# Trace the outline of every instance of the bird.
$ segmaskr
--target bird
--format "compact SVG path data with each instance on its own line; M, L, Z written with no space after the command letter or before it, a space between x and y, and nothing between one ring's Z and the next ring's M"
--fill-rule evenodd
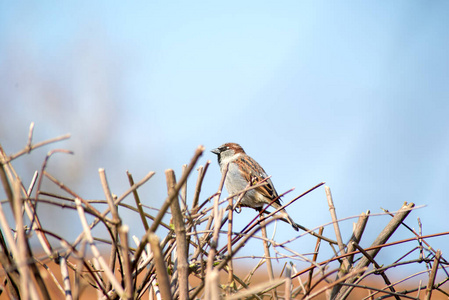
M243 148L238 143L226 143L210 151L217 155L221 173L226 172L226 166L228 166L224 184L229 195L233 195L239 193L249 186L251 186L263 181L266 183L246 192L240 202L240 206L252 208L260 212L264 206L271 203L272 208L278 209L282 207L279 197L270 178L262 167L253 158L246 154ZM288 214L284 208L278 210L284 220L292 226L294 230L298 231L299 227Z

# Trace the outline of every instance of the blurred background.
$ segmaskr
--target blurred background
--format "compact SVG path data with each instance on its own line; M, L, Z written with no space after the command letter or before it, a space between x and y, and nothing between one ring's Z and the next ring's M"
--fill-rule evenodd
M138 193L148 206L159 207L166 196L164 169L173 168L180 178L182 165L188 163L197 146L204 145L206 150L200 162L212 161L204 182L201 201L217 191L220 178L216 157L209 151L226 142L237 142L266 169L279 193L296 188L282 200L286 202L322 181L331 187L338 217L345 218L367 211L382 213L381 207L395 212L405 201L426 206L411 213L406 223L418 231L418 216L423 224L423 235L447 231L448 202L446 189L449 178L449 34L448 1L394 1L368 2L286 1L269 3L257 1L196 2L136 1L120 4L103 1L80 1L75 2L0 2L0 143L10 155L26 146L29 124L35 122L34 142L69 133L70 140L43 148L15 161L14 165L25 182L30 182L34 170L40 169L46 153L53 148L73 149L75 155L57 154L50 160L48 171L86 199L104 199L97 168L105 168L113 194L121 195L129 186L125 171L129 170L137 181L150 171L158 172ZM288 207L288 211L299 224L312 228L331 221L324 190L320 188ZM43 220L44 225L74 238L79 234L79 221L75 213L48 206L41 206L50 216ZM383 216L370 219L362 245L367 247L391 217ZM257 214L245 208L236 218L236 231ZM277 238L284 240L295 234L287 224L278 224ZM314 239L305 237L298 247L299 252L313 251ZM448 249L449 241L443 238L432 240L435 248ZM350 237L353 219L341 223L344 236ZM405 230L401 230L391 239L396 240L412 236ZM196 177L195 171L189 181L189 195L193 194ZM144 232L140 225L132 229L139 238ZM50 182L44 182L47 190L56 189ZM332 226L324 231L333 236ZM136 216L131 213L127 222Z

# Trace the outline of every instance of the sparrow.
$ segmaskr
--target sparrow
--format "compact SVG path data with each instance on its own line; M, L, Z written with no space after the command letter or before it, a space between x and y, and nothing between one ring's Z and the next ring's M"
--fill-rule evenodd
M228 167L225 182L225 186L229 194L232 195L239 193L249 186L255 185L263 180L266 184L257 187L246 192L240 202L240 206L249 207L254 209L260 212L264 206L271 203L271 206L276 209L282 206L278 195L271 180L267 175L263 168L252 158L246 154L242 147L238 144L234 143L226 143L221 146L210 151L218 156L218 161L221 173L225 172L226 164ZM289 223L298 232L299 225L294 222L284 208L279 211L285 221Z

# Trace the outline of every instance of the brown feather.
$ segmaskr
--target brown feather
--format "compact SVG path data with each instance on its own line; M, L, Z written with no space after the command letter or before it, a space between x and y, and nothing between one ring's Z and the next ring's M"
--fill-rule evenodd
M267 178L267 176L263 168L252 158L245 154L240 156L235 162L240 165L243 170L242 175L246 181L251 183L251 185L255 185L261 182ZM259 193L267 199L268 203L278 197L278 195L270 178L264 182L267 183L254 189ZM279 198L273 203L280 204ZM262 172L258 172L257 170L262 170Z

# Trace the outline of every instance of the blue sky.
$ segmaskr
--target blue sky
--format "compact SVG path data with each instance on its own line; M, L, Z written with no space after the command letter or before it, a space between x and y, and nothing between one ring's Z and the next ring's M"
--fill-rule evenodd
M70 183L67 169L77 178L77 187L87 199L102 196L96 169L104 167L117 195L127 189L126 169L139 178L152 169L159 173L141 192L150 199L149 204L157 207L165 194L163 170L173 167L180 177L181 165L188 162L196 147L201 144L207 148L201 162L213 160L203 190L203 199L215 192L220 176L214 155L207 151L226 142L238 142L267 170L280 194L295 186L295 191L284 200L288 200L324 180L331 187L339 218L356 215L369 209L374 213L381 212L380 207L395 211L406 201L428 206L411 214L407 222L416 229L416 218L420 216L426 234L446 231L444 225L449 207L446 190L449 177L449 120L449 65L448 4L444 1L421 2L417 1L339 2L314 1L248 2L141 2L121 3L80 1L75 4L49 1L36 3L4 2L0 3L0 102L2 106L0 136L2 145L12 153L24 145L30 121L36 122L36 141L69 132L73 138L60 146L76 151L74 158L57 158L52 170ZM330 221L324 190L320 189L287 208L295 220L309 228ZM389 219L374 218L367 230L372 238ZM441 239L433 241L437 248L448 247L448 243ZM239 215L244 223L254 212L249 210ZM350 221L342 225L348 236L352 226ZM278 233L281 238L288 238L290 231L284 230ZM411 236L403 231L397 239ZM43 155L35 157L38 167Z

